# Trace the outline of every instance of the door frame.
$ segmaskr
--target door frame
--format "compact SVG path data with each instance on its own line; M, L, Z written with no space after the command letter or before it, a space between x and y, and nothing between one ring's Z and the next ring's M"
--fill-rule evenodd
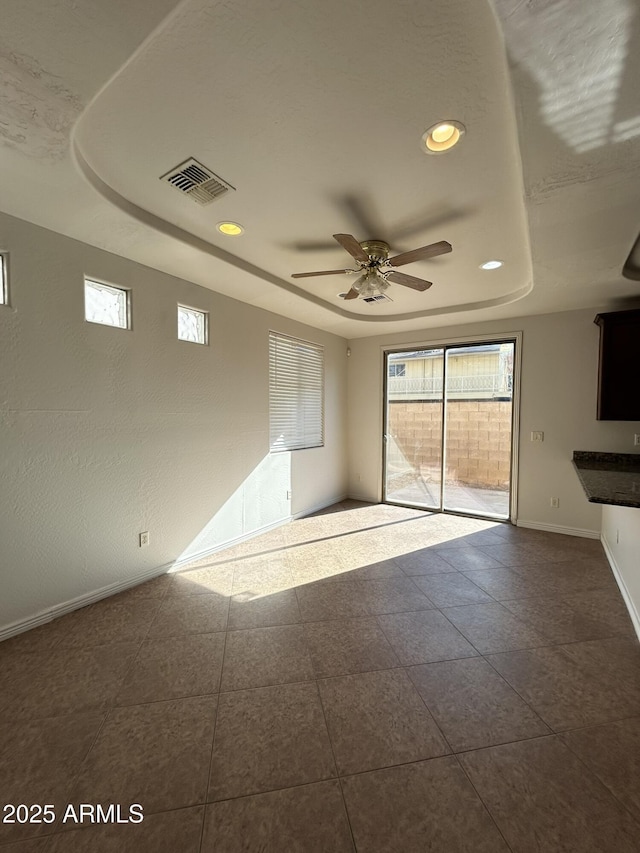
M517 331L478 335L467 335L459 338L451 337L433 340L422 340L409 343L381 346L382 376L382 463L380 491L383 503L387 503L386 491L387 435L387 354L392 353L412 352L421 349L425 350L467 345L471 346L486 343L497 343L514 342L514 352L512 400L512 416L509 517L506 522L517 525L519 453L520 419L520 392L523 332ZM442 509L437 510L425 508L425 512L441 512L446 514L471 516L501 522L503 519L492 519L487 516ZM445 429L444 402L443 402L443 434ZM404 505L394 501L392 505Z

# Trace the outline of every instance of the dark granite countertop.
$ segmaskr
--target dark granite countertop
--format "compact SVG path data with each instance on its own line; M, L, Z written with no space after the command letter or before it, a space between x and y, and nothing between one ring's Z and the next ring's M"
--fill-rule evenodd
M588 451L574 451L572 460L589 502L640 508L640 454L609 453Z

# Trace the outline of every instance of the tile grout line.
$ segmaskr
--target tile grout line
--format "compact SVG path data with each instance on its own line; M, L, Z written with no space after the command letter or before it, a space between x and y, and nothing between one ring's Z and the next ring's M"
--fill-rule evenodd
M202 569L220 567L230 562L240 561L255 557L259 557L307 545L311 545L361 533L365 533L382 528L413 521L420 521L425 520L421 517L417 517L383 522L380 524L361 527L351 530L333 534L315 539L308 540L298 543L282 544L284 545L265 551L245 554L233 557L228 560L202 565L195 565L190 569L189 564L182 566L176 574ZM225 549L221 549L218 553L223 553ZM313 514L310 518L314 518Z
M557 730L556 733L561 736L565 734L569 734L573 732L579 732L591 728L597 728L605 726L615 725L619 723L635 720L640 720L640 713L638 714L630 715L602 722L585 724L587 725L574 726L570 728Z
M354 852L357 850L353 828L347 805L341 776L339 770L335 749L328 724L326 711L319 686L317 677L315 681L316 690L322 712L328 739L333 758L336 776L341 795L342 805L347 822Z
M110 707L108 706L105 711L102 722L91 745L87 751L69 787L70 797L74 786L78 781L92 751L95 747L113 711L119 707L116 704L117 698L128 675L132 670L138 658L145 640L155 620L159 615L163 601L169 587L164 591L164 595L159 598L157 610L150 622L146 632L140 641L137 652L132 657L129 665L124 672L114 692Z
M72 798L74 788L88 759L107 723L113 710L117 709L115 702L125 680L135 663L142 647L144 640L144 636L139 642L137 651L132 655L130 663L124 671L115 689L110 703L106 703L106 707L102 711L102 720L91 742L78 766L77 770L69 781L69 789L68 800ZM92 713L75 711L67 714L62 714L47 718L35 718L33 721L47 719L58 719L80 713ZM158 610L149 623L147 634L157 616L164 596L158 599ZM45 833L38 837L51 838L55 835L63 833L65 829L59 828L57 832ZM91 646L88 648L99 648L102 646ZM68 651L73 651L74 647L69 647ZM114 645L118 643L111 643L106 645ZM65 638L61 637L59 643Z
M562 735L568 732L560 732L555 735L559 740L576 758L584 767L588 775L592 776L597 779L600 784L605 788L614 799L637 823L640 823L640 819L637 813L633 812L626 803L622 801L612 788L600 776L598 772L594 769L572 748L570 744L566 742ZM613 723L608 722L596 725L600 726L609 726ZM591 728L592 726L584 728Z
M218 692L216 695L216 704L213 727L211 746L208 771L206 777L203 804L202 802L203 812L199 849L201 852L204 841L204 832L207 814L207 809L209 804L208 799L209 788L211 781L211 775L213 764L213 759L215 748L215 740L217 728L218 717L220 710L220 689L222 685L222 681L226 652L226 646L228 630L224 632L223 650L221 658L220 674L218 686ZM227 626L229 615L227 611Z
M447 657L404 664L400 663L396 666L388 666L381 669L395 669L406 666L428 665L434 663L482 657L486 659L490 656L504 654L531 651L548 648L562 649L567 646L591 642L605 642L609 640L624 640L631 639L625 634L618 634L568 641L549 641L542 645L529 645L506 649L500 649L484 652L480 652L471 640L467 639L439 608L435 607L423 610L395 611L386 613L334 619L260 626L254 628L236 629L229 631L208 631L178 634L157 639L162 640L177 639L224 634L226 646L226 634L244 631L264 630L271 628L281 628L320 624L324 624L332 622L369 621L375 619L388 642L388 637L379 621L380 616L391 616L407 614L436 612L443 616L468 643L476 651L478 655L471 655ZM113 705L104 709L103 714L119 708L132 707L166 701L173 701L194 696L223 694L233 692L234 690L219 690L195 694L188 694L120 705ZM79 712L72 710L57 714L30 718L32 722L51 719L57 719L72 715ZM380 671L379 668L372 669L351 671L336 674L341 675L356 674L360 672ZM104 648L119 643L105 643L99 645L87 647L91 649ZM138 650L123 679L135 663L140 650ZM253 686L244 688L235 688L235 690L253 689ZM8 720L17 721L15 717L7 716ZM293 683L299 682L276 682L276 684ZM258 687L273 686L266 684L254 686ZM337 676L316 676L320 678ZM504 676L496 670L501 676L504 681ZM588 724L599 725L600 723Z
M406 665L403 669L413 689L420 699L433 723L440 734L448 750L446 754L453 755L454 751L452 746L448 738L438 722L436 718L422 694L418 689L408 671L409 667Z
M501 680L503 682L518 696L536 718L553 733L555 733L553 728L542 716L536 709L496 667L492 664L487 655L481 655L482 659L488 664Z
M477 796L485 812L492 822L505 844L506 849L512 853L515 853L512 847L508 842L500 826L482 797L476 786L470 777L457 755L454 755L455 760Z
M209 802L208 797L214 758L217 727L220 710L220 701L222 682L225 666L227 640L229 631L230 607L232 597L235 578L236 567L234 566L232 571L230 593L227 597L227 609L222 653L221 657L220 672L216 697L216 705L213 728L208 770L206 777L206 783L204 792L203 809L203 816L199 850L201 850L204 842L204 834Z

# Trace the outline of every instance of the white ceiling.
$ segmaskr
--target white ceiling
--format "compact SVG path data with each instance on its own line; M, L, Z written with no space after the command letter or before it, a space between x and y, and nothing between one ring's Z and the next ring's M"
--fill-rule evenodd
M574 0L495 0L494 7L484 0L188 0L175 7L172 0L137 2L89 0L24 1L4 13L0 41L0 206L4 211L239 299L350 337L461 322L594 306L621 307L640 296L640 283L623 278L620 272L640 228L640 10L633 0L583 0L577 16ZM423 294L392 284L392 302L372 305L337 298L354 280L340 276L292 280L291 272L352 267L351 257L330 238L336 231L389 241L397 253L443 239L453 244L453 253L402 268L435 284ZM158 178L193 156L236 189L208 206L198 205ZM458 148L434 157L421 152L420 137L429 126L444 118L460 120L468 130ZM214 229L217 221L241 221L246 232L238 238L223 237ZM493 257L505 261L500 271L485 272L478 265Z

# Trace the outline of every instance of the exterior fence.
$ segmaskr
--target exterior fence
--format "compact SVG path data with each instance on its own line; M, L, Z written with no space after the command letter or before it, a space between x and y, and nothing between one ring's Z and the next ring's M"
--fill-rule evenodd
M471 376L448 376L446 387L448 397L462 399L471 397L476 398L492 398L510 396L512 391L512 375L508 373L493 373ZM405 399L433 399L441 397L443 392L443 376L429 377L388 377L387 391L389 399L393 401Z
M511 403L498 400L454 400L448 404L447 440L447 478L449 482L499 489L509 488L511 452ZM409 401L405 400L390 403L387 429L394 441L393 458L389 459L391 477L399 483L414 472L427 479L439 478L442 407L438 401Z

